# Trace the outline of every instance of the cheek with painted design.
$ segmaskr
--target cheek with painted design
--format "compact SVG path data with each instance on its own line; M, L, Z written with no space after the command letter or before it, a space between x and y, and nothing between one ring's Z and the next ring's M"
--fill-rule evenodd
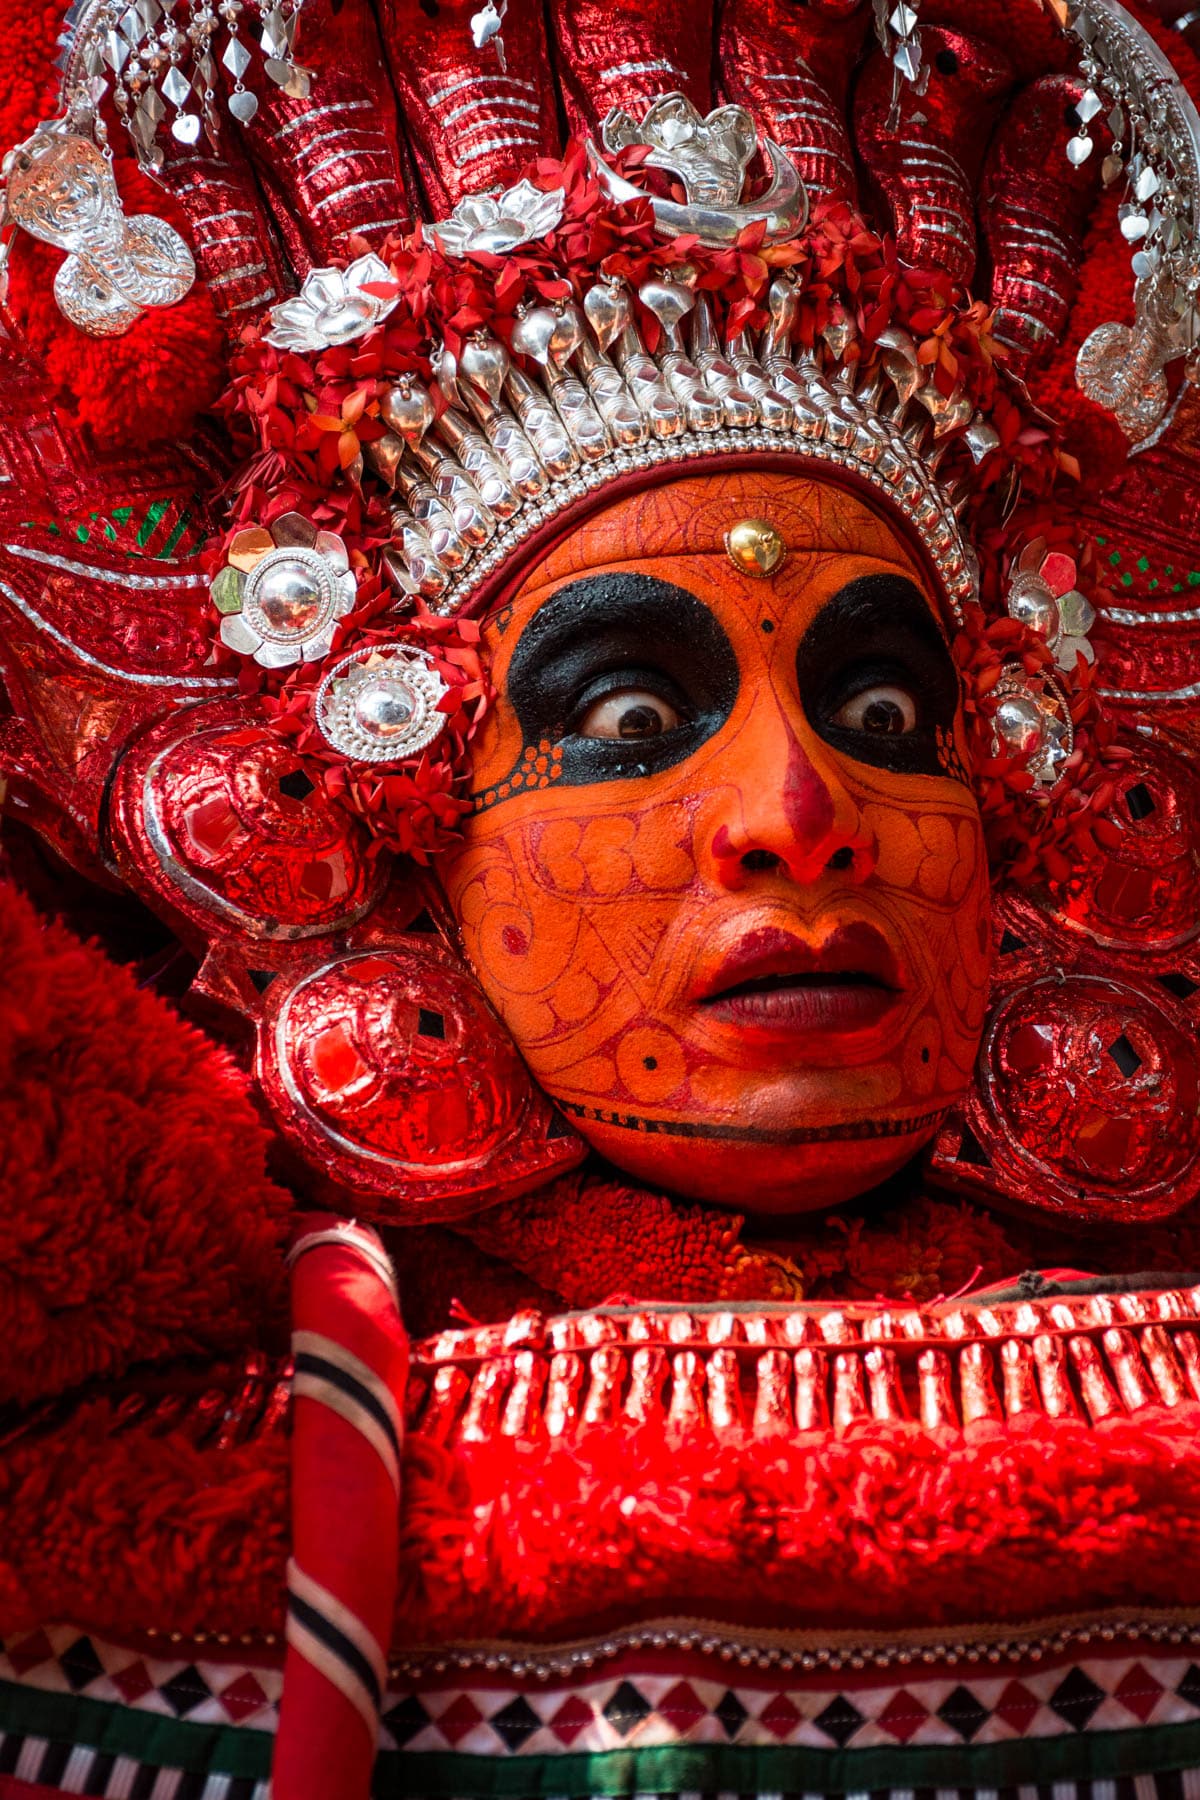
M854 733L865 706L815 700L803 661L806 635L828 600L865 575L862 563L792 545L792 585L732 579L718 539L710 553L638 558L637 573L691 594L720 629L702 651L718 672L705 688L678 658L662 681L649 591L639 589L636 644L628 653L615 624L620 584L584 597L607 660L619 669L618 701L593 700L584 722L614 733L598 742L572 731L577 676L587 702L597 660L569 651L570 695L556 697L551 582L521 600L491 645L505 698L477 751L479 808L443 874L466 954L539 1083L612 1163L651 1185L742 1209L791 1212L835 1203L877 1183L912 1155L969 1083L982 1025L988 978L989 888L978 814L952 754L960 724L952 716L934 732L924 761L909 744L890 767L864 760ZM520 643L541 612L541 685L533 700L521 684ZM645 733L652 705L663 706L667 728ZM723 496L726 510L750 510L737 492ZM668 619L659 637L669 645L680 626Z

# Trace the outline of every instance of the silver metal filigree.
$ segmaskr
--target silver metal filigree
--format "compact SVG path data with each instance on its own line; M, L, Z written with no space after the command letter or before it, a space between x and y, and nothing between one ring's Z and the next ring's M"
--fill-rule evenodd
M650 149L646 165L678 175L684 185L689 204L701 203L723 209L740 203L747 168L758 143L752 115L742 105L723 105L704 117L684 94L677 91L655 98L638 125L626 111L613 108L602 123L602 138L609 153L636 146Z
M1139 281L1135 290L1135 317L1131 326L1109 321L1095 328L1081 345L1076 359L1076 379L1082 393L1110 413L1135 445L1148 438L1168 410L1169 390L1165 369L1177 356L1187 353L1193 302L1186 298L1184 318L1177 317L1180 294L1165 276L1157 275Z
M414 645L391 644L355 651L339 659L322 679L315 696L313 714L319 731L334 750L354 761L389 764L419 754L436 740L446 725L446 715L437 709L448 688L426 652Z
M1057 595L1043 574L1033 569L1018 569L1011 579L1006 601L1007 611L1045 641L1054 655L1057 666L1065 673L1073 673L1080 654L1090 663L1095 661L1095 652L1088 635L1097 615L1086 596L1073 587Z
M125 217L109 162L95 144L58 124L42 127L4 159L5 223L15 224L40 241L68 252L55 277L55 297L61 310L70 321L91 335L106 336L124 333L147 308L170 306L184 297L194 283L195 271L192 255L180 235L164 221L150 214Z
M473 44L476 49L483 49L490 45L495 51L498 67L502 75L507 72L506 52L502 33L508 0L501 0L498 8L494 0L486 0L481 10L471 16L470 23Z
M226 103L230 114L243 125L256 115L259 100L242 79L257 56L268 79L293 98L307 97L313 73L294 62L293 49L302 0L77 0L67 15L62 63L64 107L75 129L105 141L100 107L108 93L128 132L141 165L154 173L166 160L157 136L164 124L178 143L188 147L197 144L203 131L216 146L220 123L218 97L225 83L218 60L229 77Z
M610 155L634 144L651 148L647 163L680 176L688 198L684 204L648 193L616 172L591 140L587 148L604 191L615 201L649 200L659 229L667 236L694 234L705 244L730 245L750 224L765 223L767 242L795 235L807 221L807 195L793 162L771 138L762 140L762 151L771 176L767 191L756 199L743 201L746 170L756 148L755 128L749 113L741 106L724 106L703 117L685 95L677 91L655 99L638 125L628 113L615 108L604 121L601 138Z
M343 270L324 268L313 270L305 279L299 294L270 308L270 329L265 333L266 341L277 347L301 353L319 353L327 348L356 340L374 328L395 309L399 297L381 298L364 291L366 284L388 282L390 271L380 257L367 253Z
M230 545L228 562L212 582L211 598L222 619L219 635L227 647L269 668L282 668L328 656L339 620L354 609L356 584L341 537L319 528L299 514L289 512L268 529L253 526L238 533Z
M1003 671L993 690L999 701L992 720L993 754L1008 754L1025 767L1043 793L1048 794L1058 785L1074 747L1074 728L1065 691L1053 676L1027 677L1018 663Z
M892 90L887 129L894 132L899 124L900 98L904 83L909 83L917 95L923 95L928 87L930 68L924 57L920 35L919 0L899 0L894 6L891 0L874 0L874 15L876 35L883 51L892 65Z
M1196 305L1200 284L1200 116L1168 57L1118 0L1082 0L1064 23L1079 42L1084 91L1074 110L1079 123L1065 150L1077 166L1092 153L1091 123L1103 113L1114 140L1102 172L1108 186L1125 177L1125 194L1118 213L1119 229L1130 247L1137 313L1132 326L1104 323L1083 343L1077 361L1077 379L1084 394L1113 414L1136 447L1145 447L1166 416L1170 389L1163 371L1172 360L1187 357L1191 371L1200 367L1200 341Z
M445 253L459 258L478 251L501 256L547 235L561 220L566 198L564 189L538 190L524 178L514 186L498 193L469 196L458 203L449 217L430 227Z
M895 374L882 367L860 391L851 386L831 348L796 352L797 297L793 284L779 277L768 292L769 327L757 343L746 333L722 346L707 306L674 271L643 282L640 297L664 327L658 354L648 353L628 312L628 294L613 291L581 340L572 332L560 361L547 354L534 379L486 337L465 349L452 377L443 369L437 380L467 404L485 434L469 431L455 406L402 441L398 433L376 461L395 496L388 570L401 596L419 596L440 614L454 612L530 538L584 496L630 472L738 453L766 451L847 472L908 517L958 618L977 590L977 569L950 497L938 485L934 470L952 433L941 434L920 402L920 374L910 380L909 341L898 336L890 347ZM613 318L628 320L609 352L603 350ZM972 417L968 406L956 429L964 436ZM685 347L679 327L690 316L690 341Z

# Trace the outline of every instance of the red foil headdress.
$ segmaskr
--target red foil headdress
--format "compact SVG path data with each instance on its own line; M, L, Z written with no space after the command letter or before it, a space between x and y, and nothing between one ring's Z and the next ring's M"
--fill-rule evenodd
M491 698L472 620L537 548L618 483L653 481L708 459L795 461L887 497L942 591L975 727L975 774L994 853L997 935L993 1004L971 1099L938 1133L931 1171L948 1186L1084 1221L1158 1218L1198 1191L1194 611L1186 604L1196 546L1184 512L1197 409L1179 370L1193 335L1188 268L1200 180L1188 51L1174 42L1167 85L1153 28L1089 0L1073 38L1034 0L998 34L987 6L898 7L876 43L865 6L729 0L716 18L571 1L542 8L385 5L379 38L367 8L313 1L263 18L263 68L237 35L192 46L230 74L217 155L195 152L186 96L164 131L149 96L179 62L137 55L73 88L63 129L29 138L33 117L9 117L8 218L43 241L13 257L0 588L9 712L0 736L11 801L79 868L129 883L199 954L198 994L253 1024L265 1103L312 1173L362 1195L380 1221L448 1217L542 1181L583 1154L449 954L409 927L435 894L421 874L467 807L468 744ZM155 200L126 155L113 162L125 212L47 225L37 180L106 123L112 100L167 191ZM223 411L235 449L166 396L220 319L232 348ZM62 249L72 272L55 286L84 325L128 319L106 369L44 291ZM177 242L199 271L197 289L173 308L163 283L182 266ZM94 49L81 20L67 67L90 72ZM190 398L211 400L201 357ZM572 137L559 155L558 105Z

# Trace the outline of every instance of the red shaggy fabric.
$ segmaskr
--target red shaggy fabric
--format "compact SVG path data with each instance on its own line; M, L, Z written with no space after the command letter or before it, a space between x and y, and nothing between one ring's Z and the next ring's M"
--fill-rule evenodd
M406 1447L396 1645L502 1636L547 1639L670 1612L749 1623L890 1627L1010 1619L1111 1607L1200 1605L1200 1495L1194 1477L1200 1407L1152 1409L1096 1427L1036 1418L929 1434L913 1424L859 1423L845 1435L751 1442L701 1432L676 1440L654 1425L636 1433L593 1431L573 1442L499 1439L447 1452L413 1436ZM92 1404L52 1437L11 1445L0 1465L0 1634L60 1616L120 1640L150 1629L262 1635L280 1630L287 1544L286 1444L281 1434L234 1452L196 1451L175 1438L112 1432L112 1409Z
M594 1306L614 1297L673 1301L908 1298L921 1302L1010 1279L1029 1268L1082 1267L1097 1273L1135 1273L1149 1269L1200 1271L1200 1205L1138 1232L1088 1230L1086 1236L1050 1227L1043 1219L995 1216L952 1198L905 1191L790 1223L786 1238L754 1240L742 1216L674 1202L616 1181L578 1172L536 1194L490 1209L456 1228L493 1258L502 1258L530 1278L524 1289L511 1269L497 1282L497 1261L474 1261L439 1244L435 1257L417 1257L409 1285L420 1285L423 1267L437 1261L436 1290L457 1300L461 1313L483 1322L500 1320L520 1306ZM415 1334L441 1328L447 1315L405 1292L406 1315ZM406 1260L402 1241L396 1248L403 1284Z
M0 150L5 151L29 134L40 119L52 116L60 75L55 66L55 47L66 10L62 0L44 0L30 5L28 0L0 0L0 31L4 45L4 80L0 90Z
M481 1250L506 1260L571 1306L596 1304L613 1295L649 1296L678 1302L750 1298L784 1300L800 1296L799 1272L781 1255L747 1251L738 1241L743 1218L737 1214L670 1200L620 1182L575 1173L526 1198L489 1209L459 1227Z
M629 1617L680 1614L755 1623L909 1628L948 1621L1006 1620L1110 1606L1193 1605L1200 1601L1200 1495L1194 1477L1200 1406L1168 1413L1155 1409L1092 1429L1076 1422L1033 1419L933 1433L913 1424L863 1423L838 1440L825 1434L775 1441L720 1440L706 1432L675 1439L657 1423L636 1431L592 1432L576 1443L501 1439L447 1453L412 1439L405 1483L399 1617L408 1641L494 1637L547 1637Z
M128 974L54 925L45 925L12 886L0 883L0 1311L0 1400L30 1401L153 1357L220 1352L253 1341L285 1308L279 1245L292 1202L264 1173L269 1140L230 1061L154 996L139 992Z
M485 1322L510 1317L513 1313L531 1307L549 1314L561 1304L561 1295L544 1288L500 1258L486 1255L470 1242L444 1227L406 1228L378 1228L384 1240L395 1269L401 1297L401 1312L411 1337L418 1339L436 1333L455 1321Z
M119 1428L117 1407L104 1401L81 1405L63 1427L17 1440L0 1456L0 1636L63 1617L122 1641L149 1631L217 1631L260 1640L281 1628L289 1534L287 1503L287 1442L282 1432L239 1448L198 1450L179 1433Z

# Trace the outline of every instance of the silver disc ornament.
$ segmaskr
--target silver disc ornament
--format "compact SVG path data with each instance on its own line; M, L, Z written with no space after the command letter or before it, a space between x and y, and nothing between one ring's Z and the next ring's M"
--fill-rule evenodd
M394 763L417 755L434 743L446 725L446 715L437 708L448 687L423 649L407 644L391 644L357 650L339 659L322 679L315 696L314 715L319 732L333 749L350 760L369 763Z

